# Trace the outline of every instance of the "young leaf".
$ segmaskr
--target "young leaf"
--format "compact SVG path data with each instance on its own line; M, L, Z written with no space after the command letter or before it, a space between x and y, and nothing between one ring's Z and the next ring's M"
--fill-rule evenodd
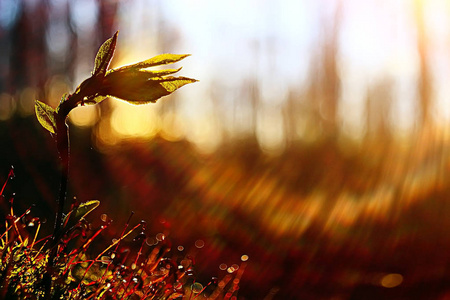
M144 61L130 65L124 66L117 69L114 69L110 71L112 72L122 70L134 69L136 70L157 66L174 63L179 61L185 58L191 54L161 54L154 57Z
M182 67L181 67L177 69L173 69L153 70L144 69L142 70L136 70L132 69L123 71L124 70L118 72L121 72L119 73L126 74L125 76L140 76L145 77L149 79L155 77L162 77L168 75L170 75L176 73L182 69Z
M96 56L95 61L95 66L93 74L93 76L100 74L105 74L112 58L115 50L117 40L118 32L118 30L114 35L114 36L109 39L102 44Z
M54 109L46 104L36 99L35 104L35 112L38 120L43 127L50 132L54 134L56 133L56 128L57 128L56 124L55 115L56 114Z
M196 82L197 80L185 77L152 77L147 74L149 72L140 72L127 71L123 72L117 72L109 73L105 78L105 94L111 96L121 99L133 104L145 104L151 102L155 102L162 97L170 94L180 87L190 83Z
M100 203L100 201L96 200L92 200L81 204L68 213L63 220L63 228L69 229L76 225L79 221L96 208Z

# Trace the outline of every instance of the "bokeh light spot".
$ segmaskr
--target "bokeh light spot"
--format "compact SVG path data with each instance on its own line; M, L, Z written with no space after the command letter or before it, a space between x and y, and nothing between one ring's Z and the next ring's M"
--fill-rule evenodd
M87 106L79 108L78 108L71 111L69 115L70 117L71 122L75 125L81 127L88 127L94 125L95 123L98 119L98 110L97 106Z
M197 248L203 248L205 244L203 240L196 240L195 245Z
M12 96L6 93L4 93L0 95L0 120L7 120L11 117L15 110L16 106Z
M403 276L400 274L396 273L392 273L384 276L382 278L380 282L383 287L388 288L393 288L400 285L403 281Z
M116 100L112 102L114 109L111 118L111 123L112 133L118 137L127 138L135 137L142 138L152 138L157 134L161 126L161 121L157 111L153 105L134 106L125 102Z

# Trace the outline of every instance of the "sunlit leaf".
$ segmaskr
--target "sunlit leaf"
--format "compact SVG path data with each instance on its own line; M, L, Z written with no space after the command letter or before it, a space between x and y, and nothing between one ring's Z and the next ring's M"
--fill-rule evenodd
M106 94L126 101L133 104L145 104L151 102L155 102L162 97L170 94L180 87L190 83L196 82L197 80L185 77L153 77L147 72L126 72L117 72L109 73L105 78L105 92Z
M92 200L81 204L68 213L63 220L63 227L67 229L69 229L74 226L83 218L97 207L100 203L100 201L96 200Z
M112 72L121 70L132 69L143 69L151 67L157 66L174 63L179 61L185 58L191 54L161 54L154 57L144 61L130 65L124 66L117 69L110 70L112 71Z
M95 61L95 66L94 70L93 75L101 74L105 74L112 58L115 50L117 40L118 32L118 30L114 35L114 36L109 39L102 44L96 56Z
M114 76L121 74L123 74L119 76L128 77L144 77L148 79L155 77L162 77L168 75L174 74L182 69L182 67L176 69L151 70L145 69L123 69L115 72ZM107 76L110 74L109 72Z
M57 126L56 125L55 114L56 114L54 109L48 105L36 99L35 104L35 112L38 120L43 127L50 132L54 134L55 134Z

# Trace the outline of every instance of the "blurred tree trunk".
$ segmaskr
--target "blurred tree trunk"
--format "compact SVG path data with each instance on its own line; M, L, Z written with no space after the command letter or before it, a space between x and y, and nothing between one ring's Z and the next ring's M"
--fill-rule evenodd
M418 100L418 106L419 110L418 114L418 124L420 129L428 125L430 121L431 87L430 69L427 58L428 56L426 28L425 27L423 11L424 11L424 0L415 0L414 3L415 15L417 27L417 46L419 57L420 71L418 81L418 87L419 91Z
M326 29L324 38L325 40L323 50L322 65L322 94L321 113L325 120L324 127L325 132L331 134L336 130L338 105L339 105L340 81L339 74L337 68L337 60L339 44L339 34L342 16L341 2L339 0L333 13L332 18L329 22L324 22Z

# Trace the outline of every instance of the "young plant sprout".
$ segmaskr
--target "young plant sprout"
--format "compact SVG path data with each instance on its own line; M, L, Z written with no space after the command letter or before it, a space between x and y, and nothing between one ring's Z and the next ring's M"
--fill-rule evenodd
M170 94L182 86L198 81L192 78L168 76L177 72L181 69L148 70L149 68L178 62L189 55L162 54L138 63L113 69L108 69L115 50L118 35L118 31L113 36L102 44L96 56L94 69L91 76L80 84L73 94L64 94L56 109L36 99L35 110L37 118L42 126L51 133L56 142L61 164L61 175L60 188L57 203L57 209L52 238L50 242L50 249L47 270L43 280L46 290L45 295L50 295L51 284L54 271L55 258L57 254L59 240L87 214L99 205L99 201L90 201L74 207L63 220L63 213L66 196L69 167L69 144L68 127L66 120L69 113L78 106L98 104L110 96L115 97L136 105L156 102L160 98Z
M167 76L177 72L181 69L148 70L148 68L177 62L188 56L187 54L178 55L174 54L162 54L141 62L113 69L108 69L116 47L118 31L113 36L102 44L95 58L95 66L91 76L80 84L73 94L64 94L56 110L37 99L35 106L36 115L41 125L52 134L55 139L61 163L61 178L57 212L54 227L53 239L56 240L61 233L59 232L62 224L62 216L66 195L69 164L69 147L68 127L66 121L68 115L72 109L84 105L94 105L100 103L109 96L115 97L136 105L156 102L160 98L170 94L179 88L190 83L196 82L197 80L185 77L180 77Z
M162 300L179 299L235 299L239 289L239 283L245 268L248 257L241 257L241 265L224 266L228 273L221 279L214 277L205 286L195 280L194 271L194 260L189 252L184 252L184 247L179 246L177 253L170 253L170 242L166 241L162 232L155 235L157 242L151 237L147 238L144 220L134 226L130 225L131 214L121 234L99 252L92 249L93 242L112 222L105 213L101 218L102 226L94 226L86 220L86 216L100 204L99 200L93 200L82 203L72 203L70 210L63 218L63 209L66 196L69 162L69 140L66 120L70 111L80 105L97 104L109 96L116 97L133 104L142 104L156 101L160 98L173 92L182 86L197 81L189 78L168 76L181 69L171 69L151 71L147 68L178 62L188 55L163 54L135 64L114 69L108 69L116 45L117 33L101 46L95 60L95 67L91 77L85 80L72 94L64 96L56 109L36 100L35 106L36 114L41 125L51 133L56 142L61 162L62 172L56 217L53 235L38 239L42 221L37 217L31 217L31 207L20 216L16 216L13 207L14 196L9 197L10 211L5 221L5 231L0 234L0 299L43 299L48 300L65 299L76 300L93 299L97 300L110 299L158 299ZM140 230L132 241L124 240L140 228ZM201 249L205 243L198 239L194 246ZM3 196L7 180L0 188L0 198ZM12 167L8 177L12 178L14 174Z

